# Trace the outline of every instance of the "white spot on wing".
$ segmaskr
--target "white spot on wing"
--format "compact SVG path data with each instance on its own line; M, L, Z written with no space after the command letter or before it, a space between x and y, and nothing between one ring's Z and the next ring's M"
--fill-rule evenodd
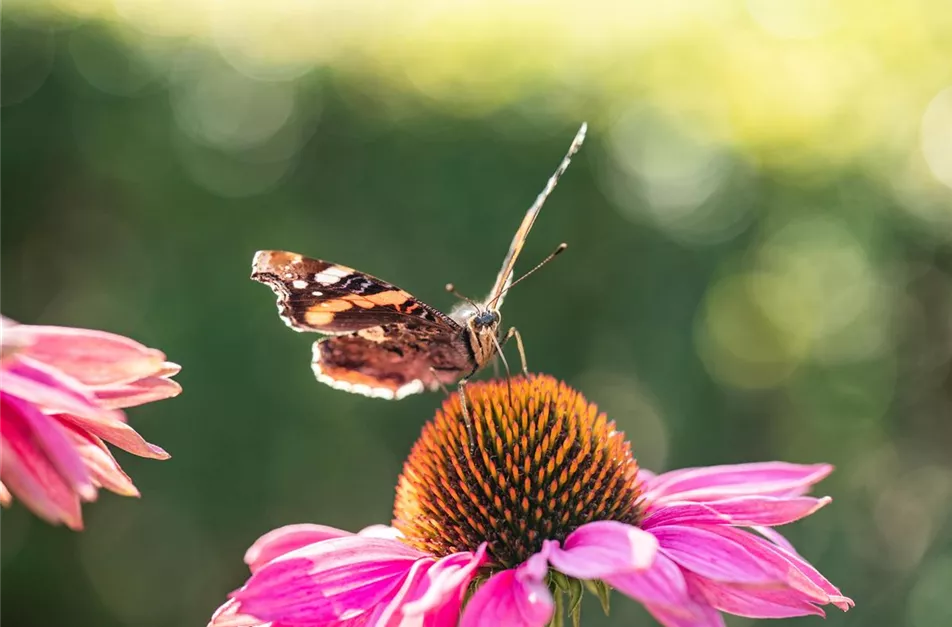
M307 281L298 279L292 282L292 286L296 289L304 289L308 287L308 283Z
M326 285L337 283L343 278L351 274L353 271L347 268L336 266L332 266L327 268L323 271L314 275L315 280L320 283Z
M423 392L424 388L422 381L418 379L416 379L396 389L395 398L398 400L405 398L407 396Z
M319 291L313 291L312 294L313 296L318 297L323 296L323 293Z

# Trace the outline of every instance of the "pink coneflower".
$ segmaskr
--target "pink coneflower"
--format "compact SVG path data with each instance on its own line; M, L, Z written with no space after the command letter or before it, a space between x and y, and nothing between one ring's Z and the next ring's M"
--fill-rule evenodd
M639 470L622 433L577 392L547 376L513 379L511 398L506 382L475 383L466 388L475 441L470 442L456 395L447 400L414 447L398 483L392 527L375 526L356 534L318 525L291 525L265 534L245 554L252 576L213 616L210 627L396 626L535 627L561 623L567 614L577 620L583 584L606 601L609 587L642 602L661 624L673 627L724 625L720 611L753 617L781 617L823 613L819 606L832 603L845 610L852 604L769 527L788 523L813 513L830 501L802 495L832 470L829 466L767 463L683 470L655 476Z
M165 355L122 336L99 331L64 327L20 325L0 316L0 498L1 503L8 506L14 495L37 515L54 524L62 523L73 529L82 529L81 502L95 500L99 486L123 495L138 496L136 488L105 446L104 441L136 455L164 460L170 456L160 448L147 442L128 425L121 409L175 396L182 390L170 377L179 371L178 365L165 361Z

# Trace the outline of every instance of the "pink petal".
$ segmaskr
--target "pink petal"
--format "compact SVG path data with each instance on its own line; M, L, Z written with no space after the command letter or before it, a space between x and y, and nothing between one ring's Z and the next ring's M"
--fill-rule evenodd
M208 627L271 627L273 623L265 623L251 616L241 613L240 604L233 599L229 599L228 601L216 610L207 626Z
M831 502L831 498L750 496L745 496L713 501L708 501L702 504L673 502L663 506L659 506L643 521L644 529L666 524L728 524L742 526L751 526L760 525L773 526L787 524L808 516Z
M423 558L415 561L410 568L402 584L388 602L379 606L373 610L368 618L367 622L375 627L399 627L403 620L402 606L409 600L420 594L425 587L425 583L427 573L434 563L432 559Z
M149 376L164 369L165 356L162 352L145 346L123 336L95 330L50 326L19 325L12 328L13 338L30 343L26 354L59 370L87 385L102 385L133 381Z
M703 603L692 603L680 610L664 606L645 605L647 610L663 627L725 627L723 616L713 608Z
M803 494L814 484L826 477L832 470L832 466L826 464L802 465L779 462L755 463L684 469L662 474L645 482L643 487L645 499L653 505L665 501L707 501L747 495L792 496Z
M590 580L603 578L609 575L645 569L650 566L658 549L658 541L653 535L636 527L615 521L599 521L583 525L568 535L561 549L557 542L546 541L549 545L549 563L559 571L571 577Z
M8 489L0 481L0 505L5 506L9 506L12 502L12 496Z
M396 529L386 525L377 524L375 525L371 525L360 530L357 534L363 537L370 537L374 538L396 540L403 537L401 533Z
M725 516L718 513L706 503L686 502L671 502L655 507L647 517L641 522L641 528L646 529L667 525L703 525L730 524L730 520Z
M660 543L662 552L686 570L694 572L703 577L720 581L739 583L773 584L782 582L782 574L769 564L757 559L740 543L709 530L685 526L659 526L651 530Z
M799 556L794 546L779 532L772 528L759 526L753 526L750 528L771 542L783 548L791 554Z
M643 483L650 480L654 480L659 474L649 470L639 467L637 473L636 478L636 482Z
M454 615L454 626L459 616L459 608L464 594L477 569L486 561L487 543L482 543L476 553L463 552L444 557L436 561L427 573L427 582L417 595L403 607L403 614L407 616L441 613L439 609L449 605L456 609L449 612Z
M21 455L29 453L45 458L71 490L83 500L90 501L96 499L96 489L84 464L82 459L61 425L55 419L40 412L31 404L6 394L0 394L0 410L5 422L11 422L3 432L4 439L15 439L12 445L21 448Z
M741 545L755 558L764 563L769 563L774 570L783 573L783 580L786 585L795 590L807 601L823 604L832 603L844 611L853 606L852 600L843 596L841 592L812 566L796 553L792 553L780 546L741 529L726 527L708 529L709 531L729 539Z
M546 560L547 556L545 547L542 552L533 556L525 563L515 569L504 570L493 575L479 588L466 605L459 627L498 627L502 625L509 627L544 627L554 614L554 601L544 581L547 570Z
M245 586L231 595L241 604L242 612L262 620L298 624L320 624L353 618L374 610L381 603L389 599L402 584L415 561L428 556L397 541L348 536L310 544L280 556L261 566L250 578Z
M691 581L692 588L698 590L712 607L731 614L752 618L785 618L809 615L825 616L823 611L792 590L788 589L762 588L722 583L687 574Z
M167 459L171 456L160 447L148 442L123 420L119 419L121 412L116 412L93 417L82 417L67 413L56 416L63 421L74 425L128 452L142 457L154 459Z
M260 537L245 553L244 560L253 573L272 560L280 556L302 547L329 539L351 536L353 533L327 526L312 524L292 524L273 530Z
M90 418L107 417L116 412L100 408L88 389L76 380L47 365L25 357L18 357L15 363L4 369L1 385L4 393L20 398L40 408L47 413L69 412L81 416Z
M121 468L108 449L101 440L85 431L69 425L63 425L83 463L97 485L124 496L138 497L140 494L129 477Z
M829 497L816 498L810 497L746 496L707 502L706 504L718 513L728 517L735 526L752 526L756 525L773 526L788 524L810 515L829 504L833 500Z
M54 524L62 522L74 530L82 530L82 521L79 496L67 483L57 470L31 440L31 435L24 422L16 417L12 411L4 411L3 420L0 420L0 477L8 490L23 502L25 506L42 518Z
M112 386L91 388L100 406L108 408L126 408L174 397L180 394L182 390L181 386L175 381L162 377L148 377L129 383Z
M685 581L680 567L662 553L658 553L649 569L608 576L603 580L608 584L622 593L645 604L663 605L675 610L687 606L690 602Z

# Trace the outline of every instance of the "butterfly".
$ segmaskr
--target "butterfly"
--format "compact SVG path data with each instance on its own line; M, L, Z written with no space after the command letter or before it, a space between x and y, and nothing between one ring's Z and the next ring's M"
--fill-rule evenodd
M335 388L372 397L398 399L459 381L461 391L469 378L499 354L508 368L501 347L511 336L516 338L525 368L525 354L519 333L512 327L506 337L500 340L501 308L506 293L513 284L514 265L540 209L584 141L587 125L583 123L562 161L524 217L487 298L480 302L467 299L447 315L396 286L352 268L286 251L259 250L253 258L251 279L268 285L276 294L279 316L292 330L317 332L328 336L313 343L312 369L317 379ZM520 281L566 248L564 244L516 282Z

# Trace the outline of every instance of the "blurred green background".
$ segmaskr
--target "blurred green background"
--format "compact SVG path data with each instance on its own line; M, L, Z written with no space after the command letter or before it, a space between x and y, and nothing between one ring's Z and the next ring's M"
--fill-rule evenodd
M569 253L516 289L506 301L503 320L523 330L531 368L562 377L604 408L630 437L641 465L653 469L771 459L834 463L839 470L818 489L835 503L785 532L858 606L846 615L832 609L827 625L947 627L952 621L952 13L946 0L864 2L860 0L689 0L682 2L249 2L113 0L9 1L2 22L2 313L19 321L108 329L162 349L183 367L181 397L129 411L133 427L173 455L163 463L115 453L144 496L139 501L104 493L85 509L86 532L49 527L16 505L2 513L3 625L199 626L246 576L241 554L260 534L283 524L311 521L352 529L388 520L400 464L441 397L431 393L392 403L340 393L313 381L309 366L311 337L290 333L277 318L271 291L247 279L252 255L259 248L282 248L348 264L390 280L440 308L452 306L445 282L478 297L490 287L510 237L583 119L590 123L589 140L540 216L518 267L525 270L564 239ZM585 625L652 625L638 604L615 595L611 618L589 604Z

